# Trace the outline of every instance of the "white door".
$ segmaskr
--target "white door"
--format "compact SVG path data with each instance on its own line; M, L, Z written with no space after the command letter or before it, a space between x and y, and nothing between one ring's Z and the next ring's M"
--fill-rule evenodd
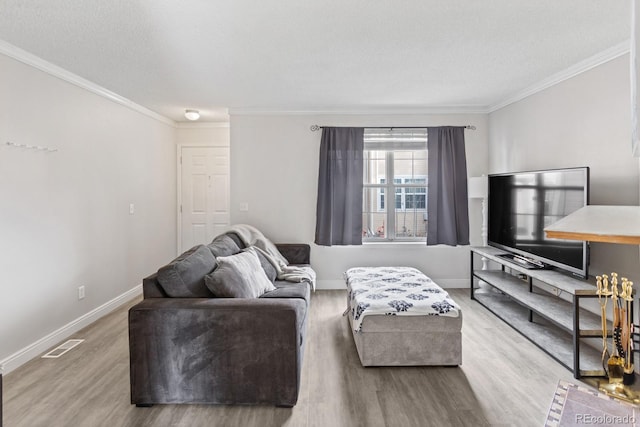
M185 146L181 148L180 170L181 181L180 220L180 253L198 244L207 244L228 225L230 220L229 207L229 147L189 147Z

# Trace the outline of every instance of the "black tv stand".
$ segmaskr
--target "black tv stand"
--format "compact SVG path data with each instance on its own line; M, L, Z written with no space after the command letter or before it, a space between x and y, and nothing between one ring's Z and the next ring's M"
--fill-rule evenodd
M519 255L510 253L501 254L496 255L500 257L522 265L523 268L530 269L544 269L549 267L543 263L536 260Z

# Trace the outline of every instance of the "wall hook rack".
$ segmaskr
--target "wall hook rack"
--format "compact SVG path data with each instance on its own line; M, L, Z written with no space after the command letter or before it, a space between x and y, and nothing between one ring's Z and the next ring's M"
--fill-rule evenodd
M57 152L58 150L57 148L53 148L41 146L36 146L24 144L20 144L8 141L7 140L6 145L10 147L27 149L36 151L51 152Z

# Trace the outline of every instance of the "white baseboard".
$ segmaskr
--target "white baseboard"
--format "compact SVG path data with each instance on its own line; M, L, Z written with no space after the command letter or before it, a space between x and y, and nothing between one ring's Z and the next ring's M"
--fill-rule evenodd
M440 287L445 289L448 288L468 288L470 283L468 278L464 279L434 279L432 280L440 286ZM334 280L317 280L316 287L317 290L342 290L346 289L346 285L344 280L340 279L336 279Z
M76 319L44 337L0 361L0 373L7 374L56 345L78 331L96 321L142 293L142 284L135 287Z

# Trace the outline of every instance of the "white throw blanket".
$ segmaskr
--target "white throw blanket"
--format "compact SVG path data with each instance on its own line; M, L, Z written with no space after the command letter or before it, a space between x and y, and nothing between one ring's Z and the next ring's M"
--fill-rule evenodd
M234 232L247 247L255 247L266 257L276 270L278 279L291 282L309 282L315 292L316 272L311 267L301 266L294 266L288 265L288 261L282 255L274 244L257 229L251 225L243 224L236 224L226 229L225 232Z

